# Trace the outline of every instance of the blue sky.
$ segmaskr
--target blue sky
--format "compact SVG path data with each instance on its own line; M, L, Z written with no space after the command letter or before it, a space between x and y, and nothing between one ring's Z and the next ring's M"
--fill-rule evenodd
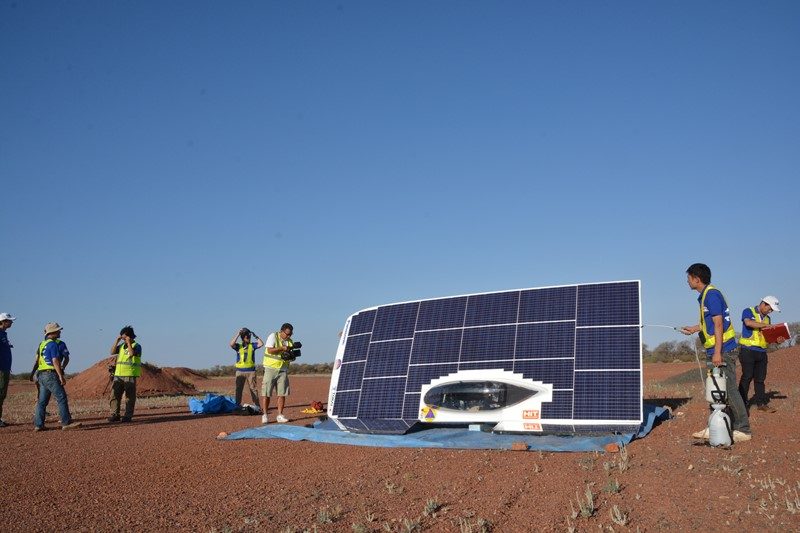
M293 322L307 362L332 361L345 317L359 309L389 302L496 290L641 278L644 323L682 325L696 320L695 294L686 287L684 269L693 262L706 262L736 315L768 293L780 297L785 321L800 320L797 232L800 221L800 5L796 2L194 2L12 2L0 0L0 184L2 243L0 308L19 317L9 336L15 346L13 372L28 371L45 322L60 321L77 371L104 357L121 326L133 323L151 363L202 368L233 362L228 340L243 325L264 336L285 321ZM684 338L664 329L644 328L648 345Z

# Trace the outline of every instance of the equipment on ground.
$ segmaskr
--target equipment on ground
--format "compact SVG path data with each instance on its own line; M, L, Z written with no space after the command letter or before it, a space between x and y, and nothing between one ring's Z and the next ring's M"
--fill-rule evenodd
M726 368L724 366L710 368L707 370L707 374L705 386L705 399L710 403L720 402L724 404L727 396L726 385Z
M599 433L636 431L642 421L642 378L640 284L639 280L523 289L422 300L378 306L357 311L346 320L335 358L328 402L328 415L344 430L369 433L403 433L419 423L473 424L492 423L496 431L559 433Z
M711 406L713 410L708 419L709 437L709 444L714 447L719 446L730 446L733 441L733 436L730 418L724 411L726 403L713 403Z

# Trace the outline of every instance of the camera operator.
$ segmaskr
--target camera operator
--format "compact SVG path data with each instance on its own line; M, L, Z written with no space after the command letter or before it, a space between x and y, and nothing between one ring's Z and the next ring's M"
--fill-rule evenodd
M246 382L254 406L260 404L256 388L256 382L255 351L265 345L259 336L247 328L241 328L233 338L230 343L230 347L237 353L235 379L235 399L237 407L241 407L243 389ZM257 342L251 342L254 336ZM241 343L237 342L241 337Z
M262 412L262 424L268 423L268 417L267 410L269 406L271 394L275 391L277 398L277 413L276 422L283 423L290 421L284 415L285 399L289 392L289 385L288 372L289 362L299 355L299 344L292 341L293 326L288 323L284 323L278 332L271 333L265 343L265 352L263 360L264 372L260 401Z
M136 336L133 327L129 325L122 328L119 335L115 340L110 351L110 355L117 355L112 385L112 395L110 400L111 414L108 420L110 423L121 422L131 422L134 411L136 399L136 379L141 376L141 364L142 348L140 344L134 340ZM124 416L120 419L120 406L123 393L125 394L126 400Z

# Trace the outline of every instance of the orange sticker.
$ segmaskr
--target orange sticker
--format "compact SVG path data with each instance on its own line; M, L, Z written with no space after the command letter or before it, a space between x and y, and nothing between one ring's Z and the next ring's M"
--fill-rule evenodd
M540 417L540 411L538 410L524 410L523 413L523 419L539 419Z
M542 429L541 424L535 423L524 423L522 427L526 430L533 431L542 431Z

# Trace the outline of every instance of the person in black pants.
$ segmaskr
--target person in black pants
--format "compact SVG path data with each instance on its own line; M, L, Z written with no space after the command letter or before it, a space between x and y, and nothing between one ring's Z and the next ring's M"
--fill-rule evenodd
M739 340L739 359L743 370L738 389L741 396L747 402L751 382L754 382L754 393L753 402L759 411L775 412L775 409L768 405L765 390L765 381L767 373L768 355L766 349L768 344L761 330L772 324L769 315L772 311L780 312L778 299L773 296L765 296L757 306L744 309L742 313L742 334Z

